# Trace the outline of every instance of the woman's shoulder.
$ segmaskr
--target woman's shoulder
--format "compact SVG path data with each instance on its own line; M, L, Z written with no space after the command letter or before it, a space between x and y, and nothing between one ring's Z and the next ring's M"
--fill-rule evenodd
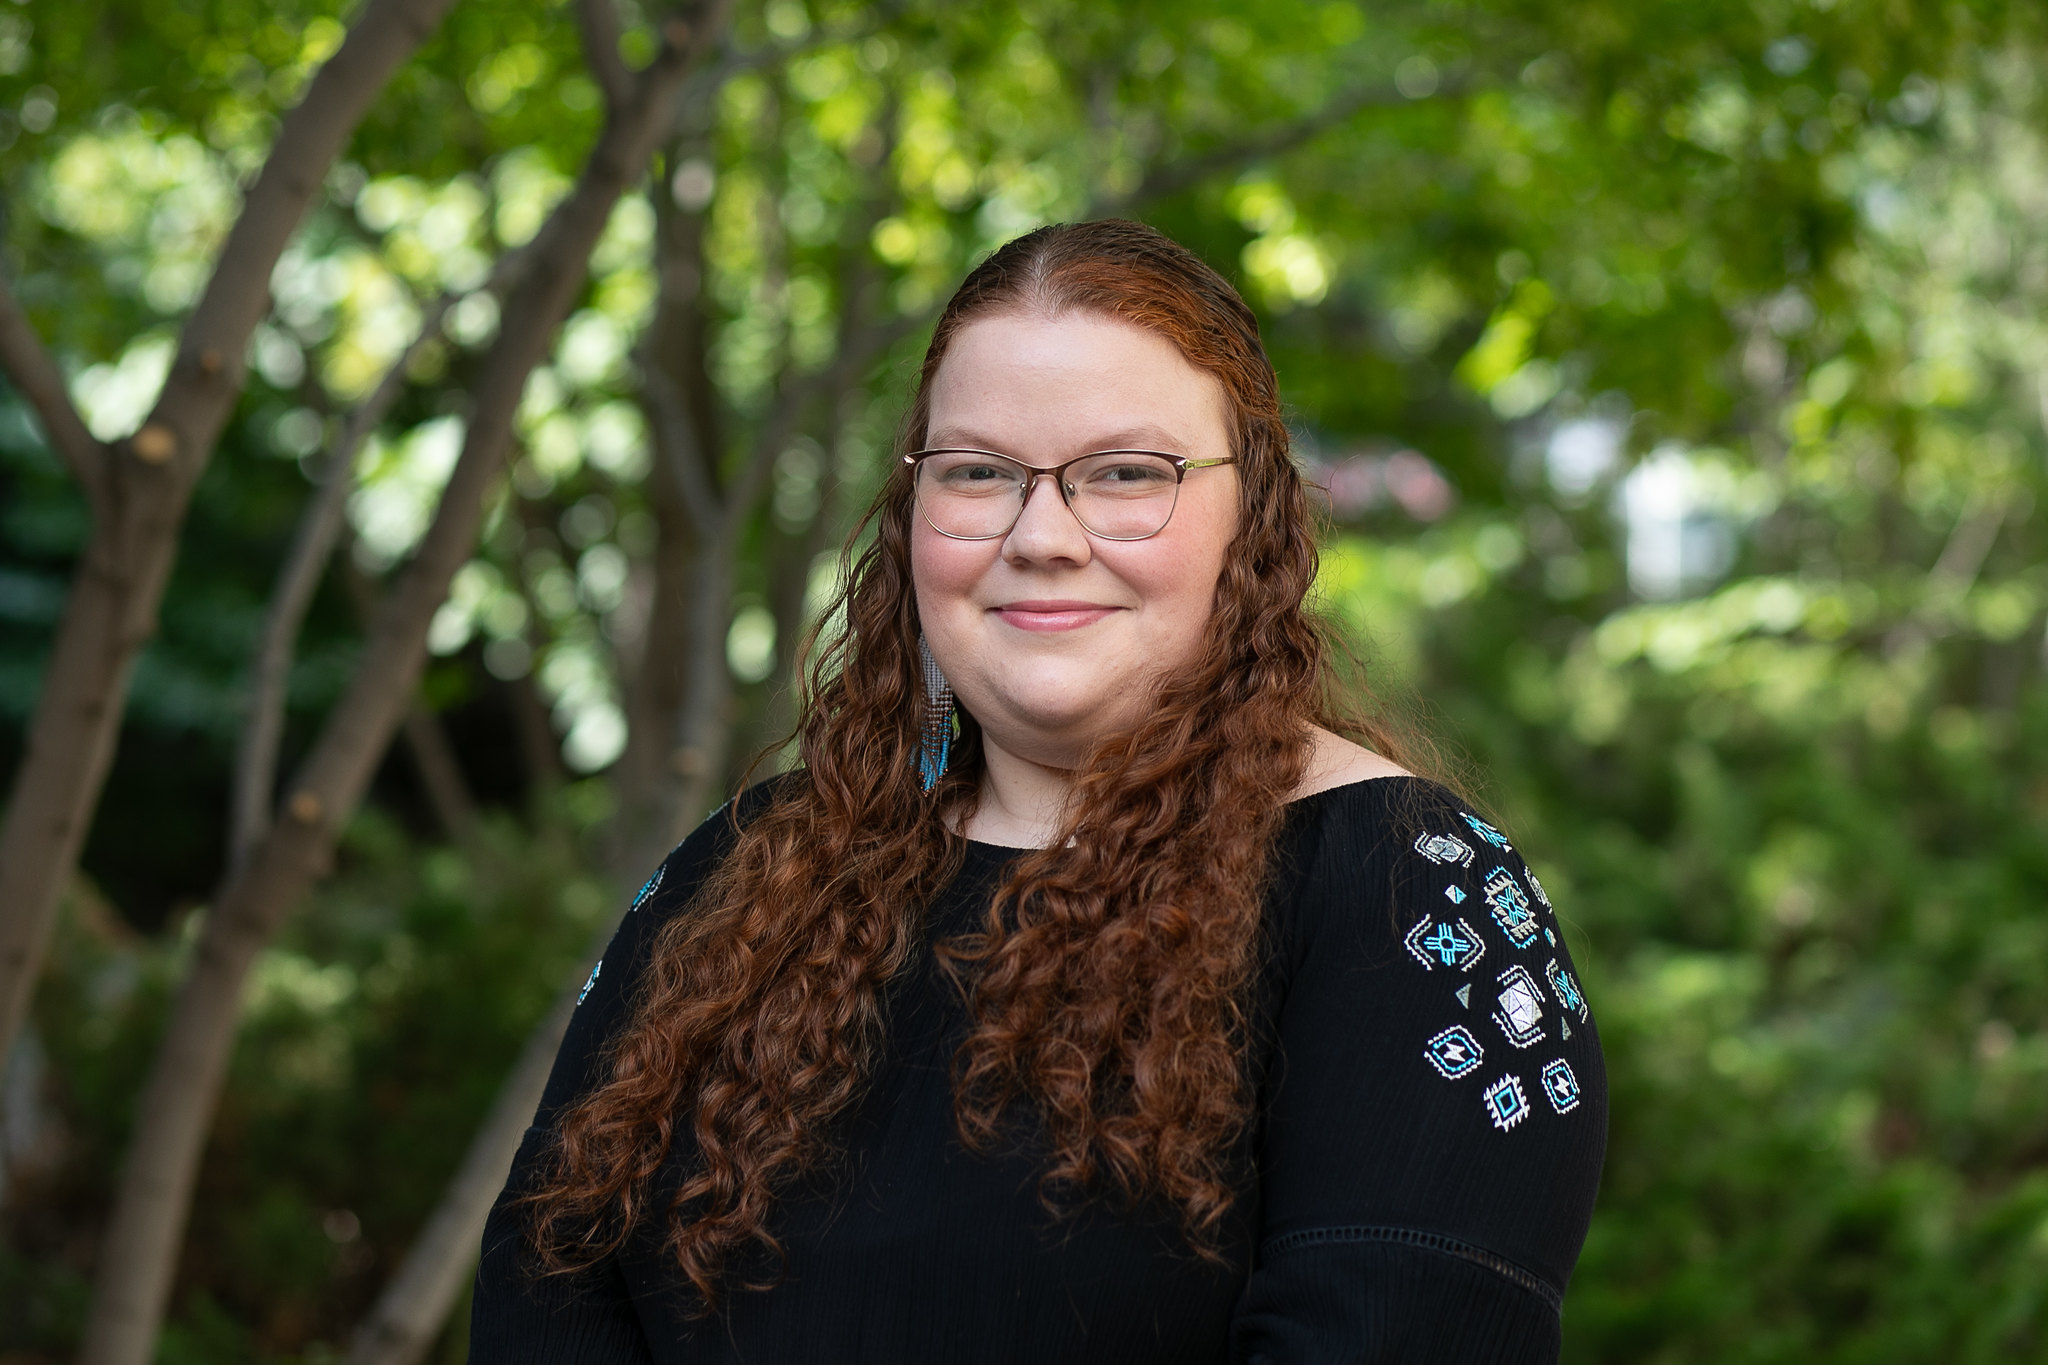
M1355 859L1361 838L1377 849L1397 836L1426 862L1441 863L1429 853L1435 847L1447 857L1461 848L1473 856L1457 853L1460 863L1469 868L1482 850L1512 854L1513 847L1499 829L1476 813L1475 804L1440 781L1421 776L1366 747L1317 727L1312 732L1313 746L1302 778L1289 804L1290 823L1299 831L1335 837L1345 847L1339 856ZM1433 845L1424 836L1441 837L1442 843Z
M731 849L739 833L803 777L800 769L772 775L741 790L703 819L696 828L669 852L631 901L628 916L646 910L650 919L663 922L689 903L700 883Z
M1321 745L1286 811L1292 846L1291 859L1301 873L1348 875L1369 863L1387 867L1401 852L1412 852L1431 863L1429 849L1461 847L1473 856L1458 855L1468 868L1478 855L1474 848L1511 848L1503 834L1476 814L1473 803L1441 782L1412 772L1360 746L1338 740L1346 749Z
M1361 745L1317 726L1311 730L1311 750L1303 779L1294 792L1294 799L1299 800L1327 790L1373 780L1413 776L1407 769Z
M1555 949L1559 942L1551 901L1517 842L1459 793L1437 781L1402 772L1326 786L1297 799L1289 806L1287 864L1293 893L1281 916L1294 955L1331 936L1370 956L1441 958L1421 940L1469 943L1474 965L1488 942L1507 950Z

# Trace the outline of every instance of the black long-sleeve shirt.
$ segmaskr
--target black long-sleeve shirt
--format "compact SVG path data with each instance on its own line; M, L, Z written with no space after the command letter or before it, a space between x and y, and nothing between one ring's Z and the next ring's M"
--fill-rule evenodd
M1171 1213L1130 1213L1096 1200L1056 1221L1040 1206L1031 1151L967 1152L956 1139L949 1065L968 1024L965 1008L928 954L890 990L886 1054L837 1135L843 1158L805 1178L772 1215L788 1259L776 1288L729 1291L716 1315L694 1318L680 1270L660 1252L661 1227L642 1225L608 1262L575 1278L530 1279L519 1214L502 1199L487 1228L473 1302L471 1359L476 1362L1060 1362L1552 1362L1559 1351L1559 1305L1589 1221L1604 1147L1607 1097L1597 1035L1547 896L1504 837L1435 784L1395 777L1330 789L1291 804L1268 897L1249 1063L1259 1103L1234 1163L1238 1200L1224 1227L1222 1264L1188 1252ZM585 993L506 1188L527 1189L557 1112L600 1078L603 1044L625 1021L656 930L687 903L731 840L722 814L680 845L637 899ZM975 927L1015 850L971 843L964 869L931 905L926 932L934 940Z

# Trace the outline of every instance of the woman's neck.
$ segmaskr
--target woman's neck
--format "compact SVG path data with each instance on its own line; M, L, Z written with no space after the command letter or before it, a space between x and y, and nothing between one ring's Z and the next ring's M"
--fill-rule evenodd
M966 837L984 843L1017 848L1047 848L1058 837L1073 779L1073 770L1023 758L983 738L984 773L978 809L960 830ZM1319 791L1364 780L1410 775L1406 769L1320 727L1312 727L1306 770L1291 799L1299 799Z
M982 752L984 772L977 809L960 830L966 837L981 842L1016 848L1047 847L1054 841L1063 822L1067 800L1072 787L1073 771L1020 757L983 738Z

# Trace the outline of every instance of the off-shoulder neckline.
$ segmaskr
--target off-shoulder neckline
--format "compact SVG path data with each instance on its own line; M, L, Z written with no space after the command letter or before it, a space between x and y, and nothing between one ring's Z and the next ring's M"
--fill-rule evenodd
M1286 803L1287 809L1299 809L1342 793L1352 792L1381 783L1408 782L1429 782L1427 778L1405 772L1360 779L1320 789L1293 799ZM994 855L1006 855L1037 851L1042 846L1013 846L992 843L969 838L965 841L970 849Z

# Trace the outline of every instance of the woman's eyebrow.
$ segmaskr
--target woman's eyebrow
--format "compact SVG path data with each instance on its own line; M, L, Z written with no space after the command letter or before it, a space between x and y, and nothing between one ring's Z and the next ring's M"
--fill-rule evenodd
M1154 449L1170 452L1178 452L1187 448L1189 443L1161 427L1147 423L1130 427L1103 435L1092 444L1092 448L1099 450L1122 449Z
M948 426L929 430L924 443L926 449L941 449L954 448L986 450L1001 454L999 446L977 433L962 427Z

